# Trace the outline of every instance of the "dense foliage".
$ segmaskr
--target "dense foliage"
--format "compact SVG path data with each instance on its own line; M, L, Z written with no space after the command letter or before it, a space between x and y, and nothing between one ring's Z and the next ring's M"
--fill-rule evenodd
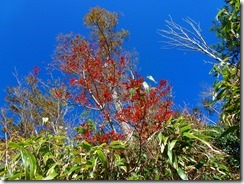
M230 179L229 170L224 164L226 155L219 150L213 147L208 141L209 137L208 134L213 130L204 130L194 129L192 124L181 117L177 119L171 119L165 124L164 131L153 135L144 144L139 146L137 141L130 143L122 141L113 141L109 143L104 143L96 145L89 143L85 140L81 141L70 140L64 135L50 135L41 134L38 136L32 136L28 139L23 138L17 142L8 141L7 150L1 150L1 155L12 159L10 160L6 159L5 163L0 172L4 179L11 180L49 180L53 179L62 180L85 180L89 179L130 180L177 180L181 179L185 180L189 179L196 180L225 179ZM5 143L1 142L1 147L5 147Z
M240 0L226 0L226 5L218 13L216 17L218 21L217 21L211 30L216 32L218 37L221 39L220 43L214 45L223 60L223 62L214 65L212 71L215 76L219 77L214 84L215 93L213 103L220 101L224 104L222 106L221 117L221 123L223 127L222 134L219 138L215 143L215 145L230 155L228 162L231 168L233 168L234 172L240 172L240 139L241 109L240 104L241 106L241 90L240 86L241 82L241 74L240 41Z
M1 116L0 120L6 138L0 141L0 175L2 180L235 180L240 179L240 64L240 3L233 0L226 1L227 5L217 14L217 21L213 29L223 41L215 47L222 62L215 64L212 71L216 76L221 75L214 84L215 92L213 101L208 106L219 101L223 102L220 125L209 126L200 121L196 115L184 112L173 112L171 93L171 87L166 80L162 80L157 84L151 75L145 79L136 71L134 53L123 49L123 43L129 33L125 30L117 31L118 15L98 7L92 8L83 20L90 31L90 38L72 34L58 36L58 45L55 53L56 59L48 66L52 69L49 81L42 81L38 76L40 70L37 66L23 81L15 74L19 86L7 88L6 107L1 109ZM59 73L59 78L55 78L56 73Z
M212 71L215 76L221 78L216 80L214 84L215 93L214 98L214 102L223 100L222 112L221 116L222 122L225 126L240 126L240 68L241 64L240 55L240 0L226 0L226 6L217 13L216 19L218 20L211 30L216 32L218 37L221 39L221 42L213 46L217 49L218 53L222 59L222 63L215 64Z

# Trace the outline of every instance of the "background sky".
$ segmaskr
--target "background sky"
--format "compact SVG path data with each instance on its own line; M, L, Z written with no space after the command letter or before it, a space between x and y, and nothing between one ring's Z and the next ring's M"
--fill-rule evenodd
M214 79L208 74L212 66L203 62L204 59L210 62L210 59L199 53L193 52L186 52L173 49L169 50L161 49L163 39L156 30L165 28L165 24L164 20L169 19L169 14L177 22L184 25L181 19L189 16L190 17L201 24L201 28L205 37L209 44L216 43L215 33L210 32L209 30L218 11L224 4L224 0L129 0L48 0L0 0L0 108L4 103L5 91L6 87L16 85L16 81L13 75L14 69L16 67L19 76L27 75L34 65L41 67L45 66L50 62L56 46L56 37L61 33L68 33L72 32L82 34L87 32L83 25L83 18L92 7L99 6L108 10L116 12L120 14L119 27L127 29L130 33L130 39L126 45L129 50L135 48L138 53L139 62L138 67L142 76L152 75L156 81L163 79L168 80L173 87L173 94L175 103L184 106L184 103L194 106L198 105L201 99L200 94L203 89L202 86L206 84L211 85Z

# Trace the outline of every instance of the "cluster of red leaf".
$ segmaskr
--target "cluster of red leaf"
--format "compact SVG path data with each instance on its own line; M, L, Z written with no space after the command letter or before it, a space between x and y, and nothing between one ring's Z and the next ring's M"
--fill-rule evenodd
M95 108L101 108L102 105L112 102L112 89L118 86L124 73L128 60L124 57L119 58L119 62L112 58L101 59L91 44L87 43L89 42L77 36L75 39L77 41L71 41L70 43L71 51L62 55L63 62L61 63L60 68L65 72L76 76L70 79L70 86L77 86L81 87L81 91L72 98L76 100L75 101L84 105L90 104ZM77 43L74 46L73 43Z
M102 143L110 143L112 141L122 140L125 136L125 135L115 132L114 130L104 133L103 127L100 127L100 131L98 131L96 132L94 127L89 125L89 123L87 122L85 123L84 123L80 126L83 128L83 132L78 134L77 139L83 140L87 140L85 141L98 145Z
M152 88L148 91L142 88L144 80L143 78L137 79L139 80L133 79L127 83L123 83L126 89L125 99L129 102L127 106L123 108L120 112L117 112L116 116L118 122L125 122L131 125L135 129L135 133L139 135L141 139L147 139L151 135L157 131L161 130L163 127L163 125L169 118L173 113L171 107L172 103L167 96L170 92L170 88L165 80L160 81L160 85L158 87Z
M140 77L133 78L125 77L128 70L129 58L123 55L116 54L112 56L105 58L100 54L100 50L101 46L96 46L95 44L91 44L83 38L77 36L69 41L67 48L65 47L59 56L60 69L71 76L68 89L70 89L70 100L82 105L85 107L99 111L102 117L104 118L99 121L120 125L125 123L130 126L132 131L143 139L147 139L153 133L162 129L163 125L172 114L171 106L172 102L168 98L170 92L170 88L165 80L160 81L159 86L145 90L143 87L144 78ZM123 135L118 134L116 128L111 131L104 132L103 134L97 135L89 129L78 138L80 138L96 142L100 141L104 142L121 139L129 132L122 132L125 134ZM56 90L55 93L59 98L63 95L61 92Z

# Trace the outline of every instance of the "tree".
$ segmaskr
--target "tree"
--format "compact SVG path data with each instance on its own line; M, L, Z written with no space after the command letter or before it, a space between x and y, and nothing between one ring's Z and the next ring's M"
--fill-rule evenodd
M40 70L41 69L35 66L28 76L23 80L19 78L17 72L15 75L18 85L14 87L8 87L6 91L7 93L5 100L7 102L6 107L1 109L1 122L4 132L11 138L16 138L21 135L23 137L29 137L34 134L36 135L41 132L45 132L51 134L58 134L59 130L65 131L65 116L68 112L69 108L66 101L68 94L64 86L60 84L43 83L38 77Z
M92 127L99 132L117 134L123 134L130 138L133 133L145 138L162 127L163 123L171 116L172 112L170 107L172 103L169 98L170 88L166 81L162 80L159 86L150 88L143 78L138 75L133 67L133 61L130 53L122 49L124 39L128 36L128 32L124 30L118 31L116 29L118 21L116 13L112 13L104 9L97 7L91 9L89 13L84 17L85 24L91 31L91 37L90 41L79 35L64 35L59 38L59 44L56 53L56 57L55 66L69 77L69 83L67 88L71 96L70 102L77 105L81 105L84 108L94 111L98 117L94 126L90 126L86 125L86 127ZM95 132L86 129L85 133L87 137L93 137Z

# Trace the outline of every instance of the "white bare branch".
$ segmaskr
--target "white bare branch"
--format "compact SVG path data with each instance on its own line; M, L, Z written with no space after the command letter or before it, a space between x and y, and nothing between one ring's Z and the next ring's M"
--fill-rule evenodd
M182 20L187 23L190 27L190 29L188 29L180 25L173 21L173 20L170 15L170 20L165 20L167 29L162 29L158 30L158 34L164 38L165 40L161 42L167 44L162 47L167 49L171 48L186 49L190 51L195 51L200 52L208 56L221 63L224 61L219 57L220 54L215 50L208 45L202 34L202 31L200 27L200 24L188 17Z

